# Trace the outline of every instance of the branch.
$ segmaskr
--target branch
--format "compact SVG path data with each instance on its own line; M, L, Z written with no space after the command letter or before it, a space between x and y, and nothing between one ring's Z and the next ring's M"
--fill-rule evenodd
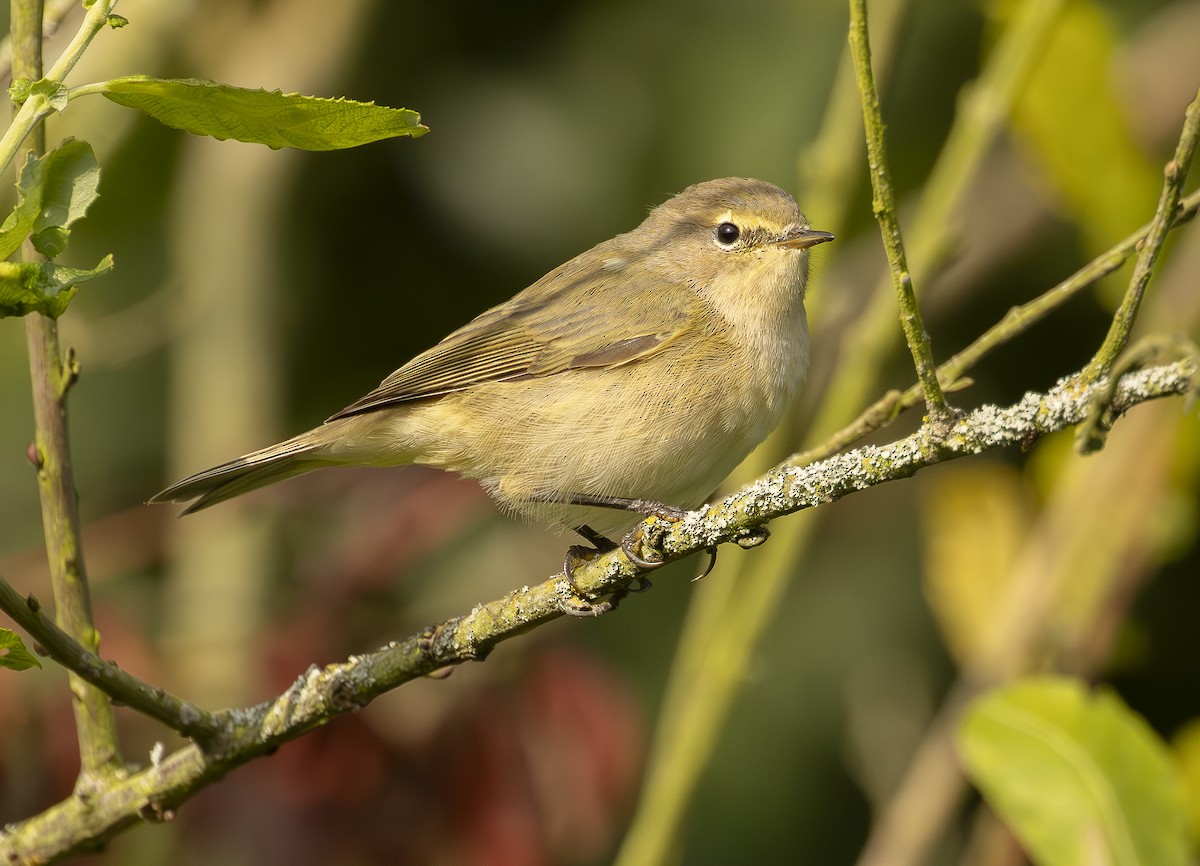
M900 320L915 366L929 415L937 420L949 420L950 413L938 379L932 353L930 337L924 327L908 267L897 216L895 199L888 167L884 130L872 68L867 22L866 0L851 0L849 40L861 97L873 197L873 210L880 227L900 311Z
M220 730L220 723L216 716L138 679L122 670L113 662L104 660L54 624L44 613L39 602L32 596L24 598L4 579L0 577L0 608L33 637L51 659L90 682L118 703L130 707L161 722L187 737L206 742Z
M1067 377L1045 394L1030 392L1017 403L1004 409L987 404L958 418L941 434L938 424L928 422L912 435L885 446L865 446L804 467L781 466L712 507L689 513L675 525L651 518L646 522L663 527L659 546L668 559L676 559L715 544L740 539L755 527L783 515L836 501L850 493L909 476L926 466L1015 444L1026 448L1042 436L1085 421L1093 399L1107 382L1080 386L1074 377ZM1199 360L1190 356L1174 363L1147 368L1120 378L1107 409L1118 417L1135 404L1162 397L1192 393ZM586 577L577 580L583 592L593 589Z
M846 190L854 188L859 181L865 150L861 107L853 62L848 48L842 53L826 99L826 106L815 138L802 150L798 160L798 198L807 214L819 215L820 224L837 236L844 235L851 211L856 205L853 197L846 195ZM873 69L879 70L880 89L885 94L912 0L876 0L872 7L872 47ZM805 302L810 324L822 320L823 306L831 300L828 293L816 291L822 273L815 271L809 274Z
M938 367L938 376L943 388L951 391L963 375L988 353L1024 332L1083 290L1121 267L1129 257L1141 247L1153 225L1148 223L1037 298L1011 309L1004 317L965 348ZM788 465L801 466L823 459L850 446L867 435L890 424L903 410L917 405L923 396L919 382L904 391L891 391L867 407L857 418L812 449L793 455L786 461ZM1168 229L1173 230L1193 219L1200 208L1200 190L1180 200Z
M0 831L0 863L42 862L97 845L137 820L162 820L190 796L233 769L341 715L361 708L378 696L416 678L451 665L485 658L497 644L562 615L562 603L573 591L561 573L535 586L522 588L406 640L325 668L311 667L288 691L271 702L217 714L219 732L203 747L192 744L86 797L73 796L35 817ZM688 514L676 524L652 517L641 525L647 540L664 559L675 560L718 543L760 538L759 527L773 518L832 502L854 492L914 474L922 467L999 447L1033 442L1040 436L1083 421L1101 384L1077 387L1065 382L1045 394L1029 394L1012 407L985 406L959 417L943 436L930 425L890 445L864 447L803 468L782 467L715 504ZM1189 358L1124 375L1113 391L1110 409L1119 415L1141 402L1194 391L1198 361ZM619 549L580 566L574 575L579 592L597 599L623 589L641 573ZM97 676L92 682L104 688L109 682Z
M909 226L908 250L920 273L931 274L940 268L957 242L954 213L985 156L1010 117L1013 106L1051 34L1065 0L1040 0L1021 4L1013 20L1004 27L979 76L962 88L955 119L919 196L918 205ZM843 339L843 345L854 347L839 354L836 372L810 428L820 437L843 423L870 400L891 347L896 308L883 283L873 288L855 325Z
M72 355L61 356L56 320L34 312L24 318L33 399L34 439L31 454L37 473L43 524L57 623L93 655L100 640L93 623L89 590L80 542L79 520L68 434L66 396L79 371ZM77 792L98 788L121 769L114 715L108 697L76 676L70 677L81 764ZM41 77L43 4L32 0L13 0L11 5L13 28L13 74L35 80ZM44 151L44 127L37 121L26 131L35 153ZM28 261L39 257L28 239L21 254ZM85 18L90 21L96 8L111 8L113 0L99 0ZM23 114L31 99L17 113ZM18 127L16 118L10 132Z
M1187 108L1182 132L1173 158L1164 168L1164 184L1156 210L1137 260L1129 286L1114 317L1103 344L1081 375L1089 382L1110 372L1118 356L1125 348L1157 259L1178 211L1182 192L1200 137L1200 91Z

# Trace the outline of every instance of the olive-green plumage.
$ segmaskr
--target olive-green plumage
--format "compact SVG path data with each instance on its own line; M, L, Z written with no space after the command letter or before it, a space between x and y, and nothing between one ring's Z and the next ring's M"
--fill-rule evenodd
M803 304L809 246L833 239L828 233L811 230L792 198L778 187L753 179L729 178L693 185L653 210L639 227L598 245L558 267L508 301L484 313L387 377L379 387L311 431L187 478L158 494L152 501L190 502L188 513L283 479L323 466L427 464L477 479L503 507L537 522L565 528L587 523L603 531L633 522L631 515L568 504L575 499L647 500L681 508L696 507L778 423L805 375L809 342Z

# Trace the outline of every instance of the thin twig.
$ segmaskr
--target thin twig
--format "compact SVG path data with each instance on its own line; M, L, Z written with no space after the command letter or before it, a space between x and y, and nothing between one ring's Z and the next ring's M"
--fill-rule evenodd
M872 68L867 21L866 0L850 0L850 43L861 97L873 196L873 211L879 223L900 311L900 321L911 353L930 417L938 421L946 421L950 415L944 394L938 382L929 336L924 327L907 263L896 211L896 204L888 167L884 130Z
M1109 403L1113 387L1121 376L1137 368L1160 362L1166 358L1189 357L1200 357L1200 350L1195 343L1179 335L1170 336L1154 334L1139 341L1120 355L1104 377L1096 382L1100 387L1096 390L1088 417L1076 428L1075 441L1076 450L1083 455L1094 453L1104 447L1114 419Z
M159 721L183 735L204 742L212 738L222 727L216 716L142 681L120 669L115 663L103 660L53 623L33 597L24 598L4 579L0 577L0 608L33 637L48 656L65 668L78 674L118 702Z
M818 219L820 226L840 237L845 231L849 216L855 206L855 198L846 194L859 182L865 150L865 145L854 65L848 47L843 51L827 96L826 106L815 137L801 152L798 158L798 198L806 212ZM873 67L880 72L878 85L884 97L908 14L911 0L872 0L872 51ZM817 323L822 317L823 307L829 300L829 294L819 291L821 271L809 274L805 303L810 322Z
M1107 374L1127 344L1155 264L1169 230L1175 221L1182 192L1200 137L1200 91L1187 109L1182 133L1173 158L1164 168L1164 184L1154 215L1140 251L1129 286L1117 310L1103 344L1081 374L1084 381L1091 382Z
M1066 0L1030 0L1019 5L1015 18L1004 27L978 78L961 87L955 119L921 193L909 230L907 249L917 269L928 278L940 268L958 240L952 227L957 224L953 215L978 168L1010 116L1012 108L1060 14ZM814 441L843 424L869 400L875 390L887 353L891 351L896 305L886 290L890 277L886 274L867 299L865 308L842 343L854 348L840 352L835 374L811 426Z
M83 22L70 42L46 74L46 78L62 82L77 63L92 41L110 22L117 0L95 0L88 9Z
M1139 247L1151 229L1148 223L1034 300L1013 308L999 321L966 347L938 367L938 375L943 389L953 389L962 376L991 351L1021 334L1080 292L1121 267ZM922 396L921 385L915 384L904 391L890 391L870 405L854 420L813 448L790 456L784 465L800 466L817 461L852 445L869 434L890 424L903 410L918 405ZM1169 229L1174 230L1194 218L1200 209L1200 191L1196 191L1180 201Z

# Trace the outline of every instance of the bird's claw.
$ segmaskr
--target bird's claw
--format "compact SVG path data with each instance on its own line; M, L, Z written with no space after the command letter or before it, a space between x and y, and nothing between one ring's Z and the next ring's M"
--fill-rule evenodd
M585 599L574 578L575 569L579 562L586 562L601 554L615 550L617 545L609 539L585 526L576 530L594 546L589 548L582 545L573 545L568 548L564 562L563 572L567 590L559 600L559 609L566 615L578 617L597 617L609 612L617 607L620 601L628 592L624 589L614 592L603 602L590 602Z
M661 559L655 560L647 559L636 551L644 542L643 523L635 527L624 536L620 545L623 552L636 566L645 570L656 569L667 563ZM708 576L715 568L717 557L717 546L712 546L704 549L709 556L709 561L704 571L694 578L693 582L698 581ZM677 522L685 512L678 509L664 508L653 513L654 516L670 521Z
M637 552L647 541L645 533L647 524L644 520L624 535L619 546L628 559L639 568L645 570L653 570L661 567L667 563L662 558L656 559L648 559ZM672 522L677 522L685 512L664 506L649 515Z
M703 572L693 578L691 582L696 582L701 580L708 576L714 569L716 564L718 548L714 545L705 549L709 557L709 561L707 566Z

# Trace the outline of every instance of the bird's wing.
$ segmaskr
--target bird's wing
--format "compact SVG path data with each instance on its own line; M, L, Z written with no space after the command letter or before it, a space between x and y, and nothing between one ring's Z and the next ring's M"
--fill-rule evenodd
M641 281L654 277L631 275L625 263L608 261L602 269L584 269L576 259L558 268L513 299L486 312L387 377L376 389L328 419L332 420L367 412L394 404L443 395L484 383L548 376L574 369L608 367L629 363L661 349L682 335L696 319L702 302L696 294L687 292L671 306L646 302L647 297L662 298Z

